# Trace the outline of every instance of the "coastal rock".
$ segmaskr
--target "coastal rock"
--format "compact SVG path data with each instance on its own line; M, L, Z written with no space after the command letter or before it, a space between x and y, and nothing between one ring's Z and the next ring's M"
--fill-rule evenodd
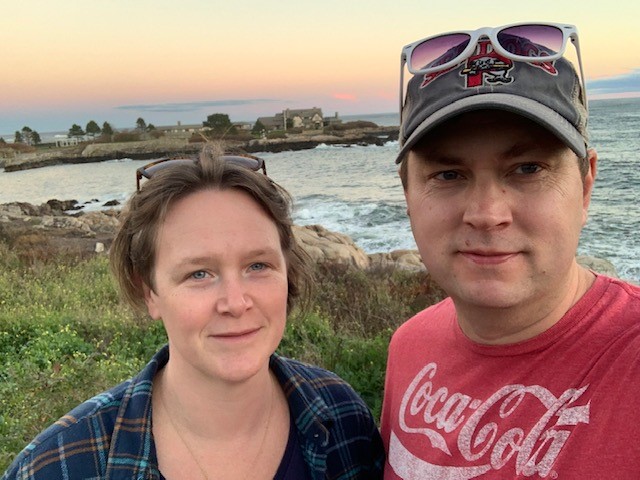
M419 271L426 271L426 268L422 262L420 254L417 250L408 250L399 250L383 253L376 253L369 255L371 269L386 269L390 267L402 270L418 272Z
M320 264L327 263L344 265L361 269L365 269L369 267L370 261L366 253L354 243L352 239L346 235L340 233L332 232L319 225L311 225L309 226L293 226L294 234L298 242L314 261Z
M576 257L577 262L582 266L595 272L612 277L618 278L618 274L613 264L608 261L609 260L588 256L582 255Z
M35 259L45 259L60 253L67 253L79 256L85 256L95 252L97 242L107 246L111 244L118 226L117 214L112 211L98 212L79 212L73 215L66 214L54 207L75 205L75 201L55 201L36 206L27 203L17 202L0 205L0 239L6 243L20 255Z

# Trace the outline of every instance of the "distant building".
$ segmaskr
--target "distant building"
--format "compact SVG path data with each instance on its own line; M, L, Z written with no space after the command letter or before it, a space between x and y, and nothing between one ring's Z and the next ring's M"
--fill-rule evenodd
M324 118L321 108L314 107L306 109L286 109L278 113L271 117L259 117L257 121L263 124L268 131L275 130L285 130L289 128L300 128L306 130L310 130L321 129L322 127L331 123L340 123L337 112L334 117Z
M55 143L56 147L74 146L79 144L80 140L85 141L85 135L81 139L76 136L72 137L69 137L65 135L55 135L54 140L55 138Z
M233 126L236 127L237 130L242 131L249 131L253 128L253 124L249 122L233 122Z
M160 126L155 128L158 130L164 132L166 136L173 137L189 137L193 134L202 131L204 128L202 123L198 124L191 124L183 125L179 120L176 125L168 126Z
M332 117L324 117L324 126L333 125L342 123L342 119L339 118L338 112L335 112L334 116Z

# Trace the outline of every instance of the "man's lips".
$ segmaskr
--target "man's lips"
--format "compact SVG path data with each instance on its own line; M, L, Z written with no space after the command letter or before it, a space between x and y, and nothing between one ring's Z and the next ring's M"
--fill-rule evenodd
M517 256L519 252L489 251L487 250L463 250L458 253L467 259L477 264L484 265L496 265L504 263Z

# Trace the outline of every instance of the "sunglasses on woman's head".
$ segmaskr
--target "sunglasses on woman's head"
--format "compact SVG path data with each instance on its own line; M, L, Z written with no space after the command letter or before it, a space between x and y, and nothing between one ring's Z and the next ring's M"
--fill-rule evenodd
M549 23L527 23L525 24L512 24L494 28L486 27L471 31L460 31L444 33L419 40L403 47L401 54L400 93L400 102L401 112L404 101L403 90L404 86L403 77L405 64L411 74L427 74L448 69L454 67L472 55L480 38L488 38L498 54L512 60L532 63L553 61L563 56L570 38L576 49L583 91L585 93L584 77L577 31L576 27L572 25Z
M136 171L136 181L137 191L140 191L140 183L143 178L151 179L155 173L168 167L185 162L197 162L198 158L163 158L140 167ZM254 171L261 171L267 176L265 161L258 157L253 157L237 155L226 155L219 157L224 161L229 163L247 168Z

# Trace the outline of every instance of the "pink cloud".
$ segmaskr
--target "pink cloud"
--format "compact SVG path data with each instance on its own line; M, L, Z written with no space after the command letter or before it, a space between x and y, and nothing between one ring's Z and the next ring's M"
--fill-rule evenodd
M347 93L336 93L332 95L332 97L339 100L352 101L356 101L357 99L356 95Z

